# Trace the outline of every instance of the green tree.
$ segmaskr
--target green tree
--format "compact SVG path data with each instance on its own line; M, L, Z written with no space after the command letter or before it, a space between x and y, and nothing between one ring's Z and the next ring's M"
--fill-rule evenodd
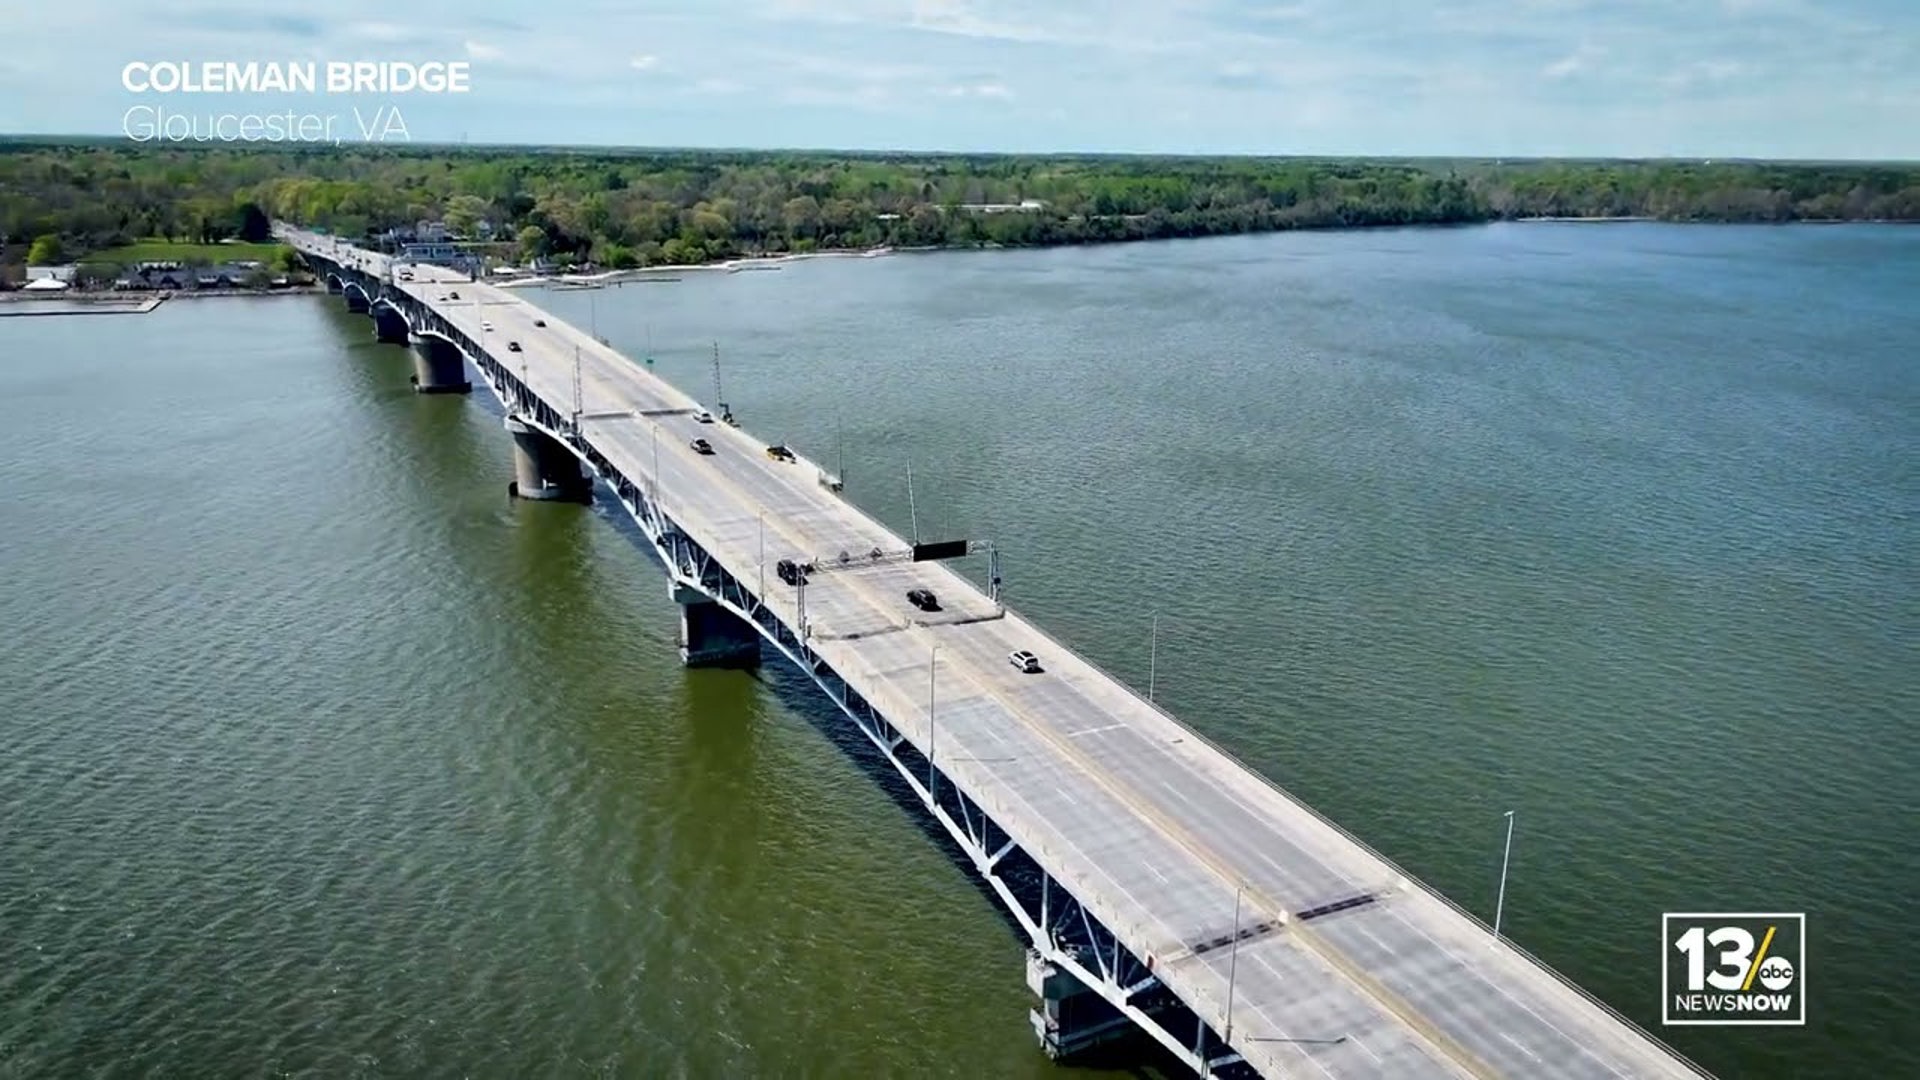
M267 215L257 203L250 200L240 203L236 210L236 222L235 233L240 240L249 243L265 243L271 238L271 222Z
M548 245L548 237L545 231L536 226L528 225L520 230L516 237L516 243L520 257L524 260L530 261L547 253Z
M60 263L64 250L61 239L58 235L44 234L34 239L29 249L27 260L28 265L44 265Z
M578 259L697 262L740 253L877 245L1062 244L1304 228L1471 222L1554 214L1716 221L1920 219L1920 167L1905 165L1662 162L1312 161L1294 159L936 156L724 151L526 151L437 147L313 151L286 147L170 147L101 142L44 145L16 142L0 147L0 235L54 239L31 256L62 262L146 236L213 242L229 236L264 238L265 219L277 218L323 228L350 239L435 216L469 236L484 219L506 245L525 250L532 229L547 254ZM961 202L1015 203L1025 197L1043 201L1038 209L987 215L960 209Z
M475 195L461 194L449 199L442 218L449 232L457 236L471 236L478 222L489 217L490 207L486 200Z

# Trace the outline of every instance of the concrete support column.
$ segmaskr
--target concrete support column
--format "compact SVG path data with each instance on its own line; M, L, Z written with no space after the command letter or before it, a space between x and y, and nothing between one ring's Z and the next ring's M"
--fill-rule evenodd
M510 493L519 498L542 501L566 501L591 502L591 482L583 473L579 462L567 448L540 430L524 423L517 417L509 416L504 423L513 438L515 479L510 486Z
M670 587L672 597L681 607L680 655L687 667L757 667L760 660L760 638L754 627L698 590L674 582Z
M1027 955L1027 978L1029 987L1041 1003L1030 1012L1031 1024L1049 1058L1060 1060L1076 1057L1095 1047L1135 1035L1138 1031L1131 1020L1069 972L1062 970L1030 948Z
M390 306L382 305L372 309L371 313L375 324L375 339L383 343L407 344L411 331L405 316Z
M446 339L432 336L414 336L410 339L415 374L411 378L417 393L469 393L473 387L466 374L464 359L459 349Z
M351 313L364 314L369 311L370 303L365 293L357 289L344 290L346 309Z

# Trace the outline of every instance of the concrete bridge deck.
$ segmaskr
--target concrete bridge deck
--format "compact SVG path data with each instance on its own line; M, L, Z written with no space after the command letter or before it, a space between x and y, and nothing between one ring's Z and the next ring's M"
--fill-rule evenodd
M411 282L390 280L385 258L295 230L282 233L314 262L408 315L416 331L448 332L511 411L590 462L650 535L687 597L712 600L809 672L894 762L1032 938L1028 979L1044 1000L1034 1025L1051 1050L1066 1051L1135 1025L1205 1075L1282 1077L1700 1077L1701 1071L1087 661L941 563L893 558L910 544L824 485L811 463L771 461L764 442L728 424L698 422L695 399L513 293L422 265ZM774 566L783 557L821 564L802 589L781 582ZM912 588L933 589L944 610L921 613L904 596ZM1021 648L1037 653L1045 672L1024 675L1006 657ZM691 450L695 437L711 441L712 456ZM1105 1007L1073 1008L1095 996Z

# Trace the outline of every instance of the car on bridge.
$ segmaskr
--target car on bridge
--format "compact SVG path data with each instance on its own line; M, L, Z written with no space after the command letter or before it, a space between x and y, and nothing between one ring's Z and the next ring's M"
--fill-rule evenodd
M766 455L773 460L791 463L797 461L796 457L790 449L781 444L774 444L766 447Z
M1037 656L1029 650L1018 650L1009 654L1009 662L1020 671L1029 674L1041 673L1043 669Z
M785 583L796 586L804 584L806 579L806 567L790 559L780 559L776 565L777 576Z
M691 441L691 448L697 453L703 455L712 455L716 452L706 438L696 438Z
M521 352L522 350L520 343L516 341L509 341L508 346L509 351L514 352Z
M907 600L915 607L922 611L933 612L941 610L935 594L930 590L923 588L915 588L906 593Z
M709 424L714 423L714 418L710 411L703 409L699 409L692 415L696 422L704 424Z
M547 326L546 321L542 318L536 318L532 324L536 327L543 328Z
M494 329L493 325L490 321L482 320L481 325L482 332L489 332Z

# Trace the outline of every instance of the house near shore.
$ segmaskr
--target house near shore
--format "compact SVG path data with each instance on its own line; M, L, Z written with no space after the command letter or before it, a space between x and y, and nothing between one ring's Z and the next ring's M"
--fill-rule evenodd
M266 271L265 264L257 261L245 260L215 266L196 268L173 262L151 262L139 263L115 279L112 288L121 291L172 290L192 290L242 287Z
M55 291L69 287L76 279L79 267L75 264L61 264L59 265L30 265L26 267L26 276L23 288L35 291Z
M1045 209L1047 205L1043 200L1033 199L1024 199L1017 203L961 203L956 208L964 212L980 214L992 214L1022 212L1028 213L1037 212Z

